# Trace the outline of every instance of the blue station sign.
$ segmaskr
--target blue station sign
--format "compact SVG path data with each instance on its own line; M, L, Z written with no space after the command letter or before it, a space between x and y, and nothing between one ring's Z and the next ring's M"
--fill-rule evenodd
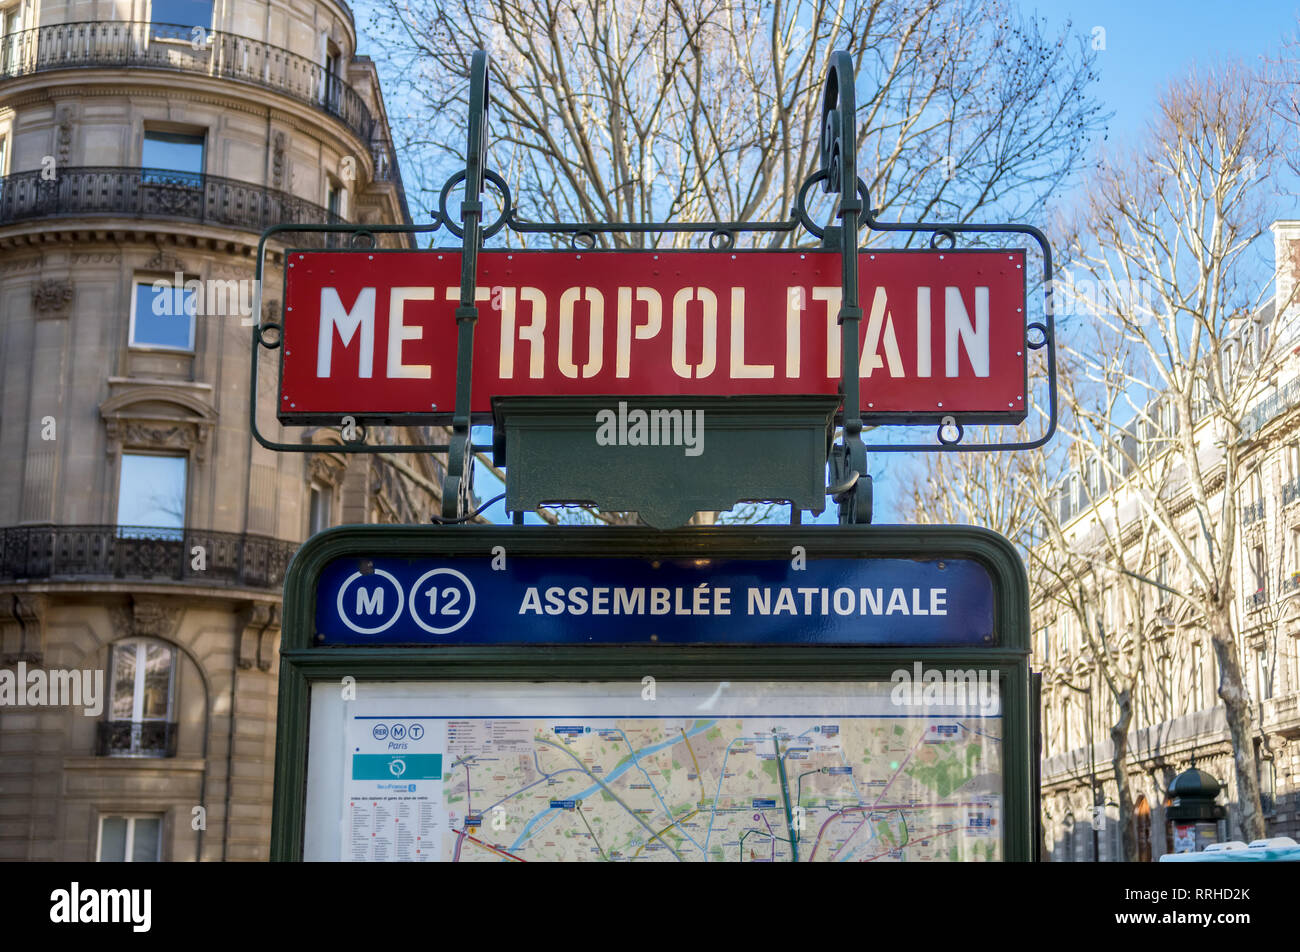
M315 640L318 645L660 643L685 644L816 644L989 647L996 644L994 580L982 562L968 558L653 559L510 556L503 552L491 557L338 557L324 566L318 578L315 602Z

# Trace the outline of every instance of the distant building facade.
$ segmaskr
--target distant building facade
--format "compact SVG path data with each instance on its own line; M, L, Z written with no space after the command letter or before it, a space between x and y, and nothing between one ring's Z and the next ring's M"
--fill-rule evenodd
M1251 699L1255 749L1268 835L1300 837L1300 484L1300 335L1295 334L1297 307L1268 307L1270 333L1283 335L1266 391L1247 413L1243 435L1251 474L1235 504L1240 528L1234 568L1235 622L1241 653L1239 661ZM1128 774L1141 859L1152 860L1174 849L1166 816L1169 782L1192 762L1221 781L1227 814L1218 831L1219 839L1236 838L1234 767L1224 711L1216 693L1218 670L1209 636L1180 602L1156 586L1147 586L1146 654L1129 736ZM1044 732L1041 799L1046 857L1054 861L1114 860L1122 857L1109 731L1117 716L1111 693L1099 677L1076 619L1038 592L1033 609L1033 667L1043 673L1042 722ZM1108 491L1093 471L1070 476L1056 499L1067 534L1087 533L1088 500ZM1300 222L1280 221L1273 228L1278 269L1275 302L1289 301L1295 284L1300 238ZM1145 577L1177 590L1191 582L1176 553L1157 546ZM1124 643L1128 636L1113 592L1094 593L1104 626ZM1194 539L1198 534L1189 496L1183 538ZM1094 781L1101 808L1094 827Z
M0 671L103 672L102 712L48 703L0 704L0 860L255 860L268 856L276 714L281 587L290 555L312 532L340 523L426 521L438 507L443 464L433 457L393 459L337 453L338 431L323 427L304 438L320 447L310 454L276 454L255 443L248 428L253 281L259 235L278 224L410 224L376 71L358 52L352 12L336 0L0 0ZM288 440L274 420L277 366L271 351L256 384L261 431ZM283 245L270 243L262 314L278 316L283 280ZM296 235L297 247L335 241L326 235ZM415 247L409 236L389 236L389 247Z

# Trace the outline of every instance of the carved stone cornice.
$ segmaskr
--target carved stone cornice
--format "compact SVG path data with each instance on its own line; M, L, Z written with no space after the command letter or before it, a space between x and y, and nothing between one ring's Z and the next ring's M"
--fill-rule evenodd
M170 274L178 272L183 273L187 271L185 264L177 255L168 252L159 247L155 253L146 263L143 267L144 270L163 272Z
M8 666L22 661L32 664L42 664L45 627L48 604L48 597L42 594L19 592L5 598L5 611L0 614L0 665Z
M183 423L170 426L150 426L145 424L125 422L115 419L109 419L105 421L109 442L109 455L115 455L124 448L169 449L195 451L196 460L203 461L206 457L206 447L208 428L192 423Z
M285 147L286 137L284 131L276 131L273 137L272 162L272 186L283 191L285 178Z
M59 106L56 111L57 125L56 141L57 159L60 168L70 164L72 139L74 130L75 107L69 104Z
M116 638L148 637L172 641L185 608L181 602L161 599L145 599L132 597L129 604L115 606L110 613Z
M47 279L39 282L33 286L33 303L38 320L64 316L71 305L73 297L73 285L71 279Z
M328 114L283 93L257 86L249 86L218 77L185 76L186 85L152 85L158 78L155 70L140 70L144 82L134 84L122 82L122 72L118 70L83 69L78 71L85 77L82 84L67 82L35 89L5 99L8 104L20 111L23 107L77 99L115 97L136 101L144 98L163 99L182 99L186 102L212 106L224 112L238 112L266 119L308 136L318 142L328 142L342 154L355 154L368 179L373 175L373 161L368 148L357 150L355 133L340 134L338 130L348 128ZM187 83L196 78L222 83L224 95L200 91ZM96 74L112 73L112 82L96 82ZM283 96L292 106L276 100Z
M255 665L262 671L269 671L273 661L275 642L280 630L280 608L278 603L256 602L250 604L237 615L239 653L237 663L240 668L250 669Z
M113 457L126 448L193 451L196 460L202 463L206 458L209 435L218 415L208 401L191 391L160 384L140 384L113 395L101 404L100 409L107 433L106 453Z
M308 460L308 476L310 480L334 487L341 484L345 470L345 465L343 461L333 454L312 454Z

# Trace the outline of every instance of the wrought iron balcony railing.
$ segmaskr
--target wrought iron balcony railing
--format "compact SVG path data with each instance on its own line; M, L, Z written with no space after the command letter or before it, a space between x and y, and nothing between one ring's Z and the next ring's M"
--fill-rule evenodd
M375 122L363 98L340 76L327 70L323 64L259 40L218 31L202 30L194 26L133 21L87 21L43 26L7 35L0 50L0 80L46 71L85 68L135 68L173 70L249 83L275 91L336 117L364 142L370 143Z
M22 221L60 217L114 217L177 220L230 227L256 233L278 224L347 224L346 220L322 207L285 192L213 175L128 167L74 167L61 169L50 179L41 171L27 171L0 177L0 226ZM307 246L333 243L337 236L314 233L294 233L293 244Z
M97 724L96 756L174 757L176 753L178 726L176 722L160 721L137 721L107 720Z
M1251 407L1242 420L1242 438L1251 437L1277 416L1300 403L1300 378L1292 380Z
M1262 608L1268 603L1268 593L1266 589L1261 589L1247 596L1247 605L1249 609L1254 610Z
M183 582L195 584L280 590L288 563L299 544L274 538L192 529L102 526L19 526L0 529L0 582L93 578ZM203 560L195 559L194 547L202 546Z
M373 181L393 184L396 189L406 224L411 222L410 210L394 148L388 139L377 139L371 142L371 152L374 171Z
M1281 576L1280 589L1282 593L1288 593L1293 591L1300 590L1300 571L1290 573L1286 573Z
M1300 478L1296 478L1283 485L1281 493L1282 504L1286 506L1300 499Z
M1265 517L1265 504L1263 500L1258 500L1244 507L1242 511L1242 522L1243 526L1248 526L1260 521Z

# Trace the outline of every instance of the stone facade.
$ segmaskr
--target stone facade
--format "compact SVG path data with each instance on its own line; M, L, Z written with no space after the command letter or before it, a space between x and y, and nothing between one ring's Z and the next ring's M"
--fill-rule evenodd
M434 458L404 458L400 473L382 459L331 452L339 435L326 427L307 434L320 452L278 455L256 444L248 431L251 325L257 317L278 320L283 249L269 245L260 315L250 310L259 236L274 224L410 223L375 68L357 52L353 14L338 0L227 0L213 4L211 24L151 24L146 0L0 0L0 176L0 667L104 671L107 704L98 718L69 706L0 706L0 860L92 860L125 849L146 860L257 860L268 856L275 733L281 588L287 558L312 529L349 521L425 521L436 509L443 464ZM125 459L183 460L182 527L164 532L120 530ZM140 284L177 280L200 289L190 346L152 347L131 337ZM260 429L274 439L291 439L275 422L276 367L265 359L257 385ZM147 143L186 142L199 167L145 166ZM415 247L411 240L389 235L389 246Z
M1244 497L1229 502L1240 519L1238 550L1234 553L1235 619L1243 676L1251 697L1257 760L1269 836L1300 837L1300 386L1300 339L1296 306L1285 306L1294 288L1300 222L1282 221L1274 225L1277 278L1271 332L1278 335L1279 353L1265 391L1247 412L1243 437L1248 443L1246 466L1257 475L1244 481ZM1234 768L1224 710L1216 692L1218 673L1209 636L1176 600L1147 585L1147 647L1129 735L1128 781L1135 806L1140 859L1155 859L1172 849L1165 814L1169 782L1192 763L1216 777L1224 787L1219 799L1228 816L1219 822L1218 839L1237 839ZM1040 593L1033 608L1034 668L1043 673L1043 723L1042 804L1045 856L1055 861L1113 860L1121 853L1109 730L1117 711L1073 619ZM1170 553L1156 552L1145 572L1175 589L1192 584L1187 572ZM1105 814L1093 845L1093 776ZM1086 532L1087 511L1069 516L1066 533ZM1085 473L1063 488L1066 500L1076 497ZM1110 629L1119 633L1122 651L1129 637L1112 615ZM1189 502L1184 537L1195 533ZM1120 611L1100 596L1101 612ZM1207 450L1207 471L1213 472L1213 454Z

